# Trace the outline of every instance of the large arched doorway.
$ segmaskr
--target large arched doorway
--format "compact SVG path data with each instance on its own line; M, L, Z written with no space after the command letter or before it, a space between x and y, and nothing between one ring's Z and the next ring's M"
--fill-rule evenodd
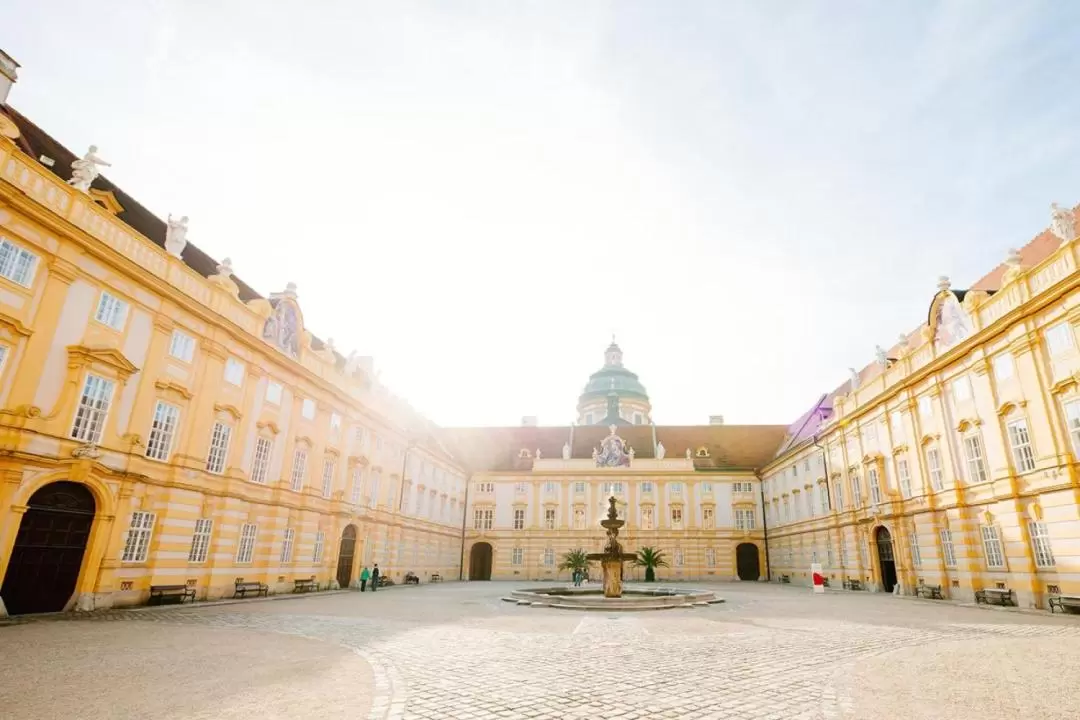
M0 592L9 613L13 615L30 613L63 611L75 589L96 510L96 501L87 486L67 481L60 481L45 486L36 491L28 501L29 508L22 518Z
M875 539L881 572L881 582L884 591L891 593L896 585L897 579L893 548L890 534L887 528L879 525L875 532Z
M347 589L350 585L355 552L356 536L356 527L350 523L343 531L339 548L337 570L336 576L339 587Z
M759 552L757 546L751 543L740 543L736 549L736 568L739 579L743 581L757 581L760 577Z
M493 551L492 546L486 542L480 542L473 545L470 553L469 580L491 580Z

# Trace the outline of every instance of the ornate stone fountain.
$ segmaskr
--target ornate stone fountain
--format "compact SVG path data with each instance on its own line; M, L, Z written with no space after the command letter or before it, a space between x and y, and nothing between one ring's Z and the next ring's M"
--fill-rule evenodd
M606 519L602 520L600 524L607 532L607 542L602 553L592 553L587 555L587 559L591 561L598 561L602 564L603 578L603 593L605 598L621 598L622 594L623 563L634 560L636 555L632 553L624 553L621 545L618 540L619 530L625 525L625 521L618 518L618 512L616 506L617 499L612 495L609 499L609 507Z

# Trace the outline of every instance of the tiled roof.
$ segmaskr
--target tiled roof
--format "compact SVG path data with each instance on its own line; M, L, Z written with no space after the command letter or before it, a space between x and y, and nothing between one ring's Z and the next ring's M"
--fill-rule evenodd
M822 395L815 405L806 412L788 428L783 441L775 455L779 457L791 449L814 437L817 433L822 423L831 417L833 413L832 402L834 395Z

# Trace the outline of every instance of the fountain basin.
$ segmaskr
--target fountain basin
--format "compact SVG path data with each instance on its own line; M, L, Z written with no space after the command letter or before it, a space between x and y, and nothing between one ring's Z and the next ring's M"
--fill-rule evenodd
M710 590L635 585L623 588L621 597L605 597L602 588L588 588L569 586L553 586L514 590L504 601L537 607L550 607L558 609L618 611L660 610L681 607L702 607L725 601Z

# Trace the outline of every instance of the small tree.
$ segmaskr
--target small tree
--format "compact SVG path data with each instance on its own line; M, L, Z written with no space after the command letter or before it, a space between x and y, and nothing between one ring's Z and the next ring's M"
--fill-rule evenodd
M579 571L587 575L589 563L587 558L587 554L584 549L580 548L570 551L565 554L558 566L558 570L568 570L572 572Z
M655 568L660 567L668 567L669 565L662 551L650 546L646 546L638 550L637 555L633 562L634 566L645 567L645 582L655 582Z

